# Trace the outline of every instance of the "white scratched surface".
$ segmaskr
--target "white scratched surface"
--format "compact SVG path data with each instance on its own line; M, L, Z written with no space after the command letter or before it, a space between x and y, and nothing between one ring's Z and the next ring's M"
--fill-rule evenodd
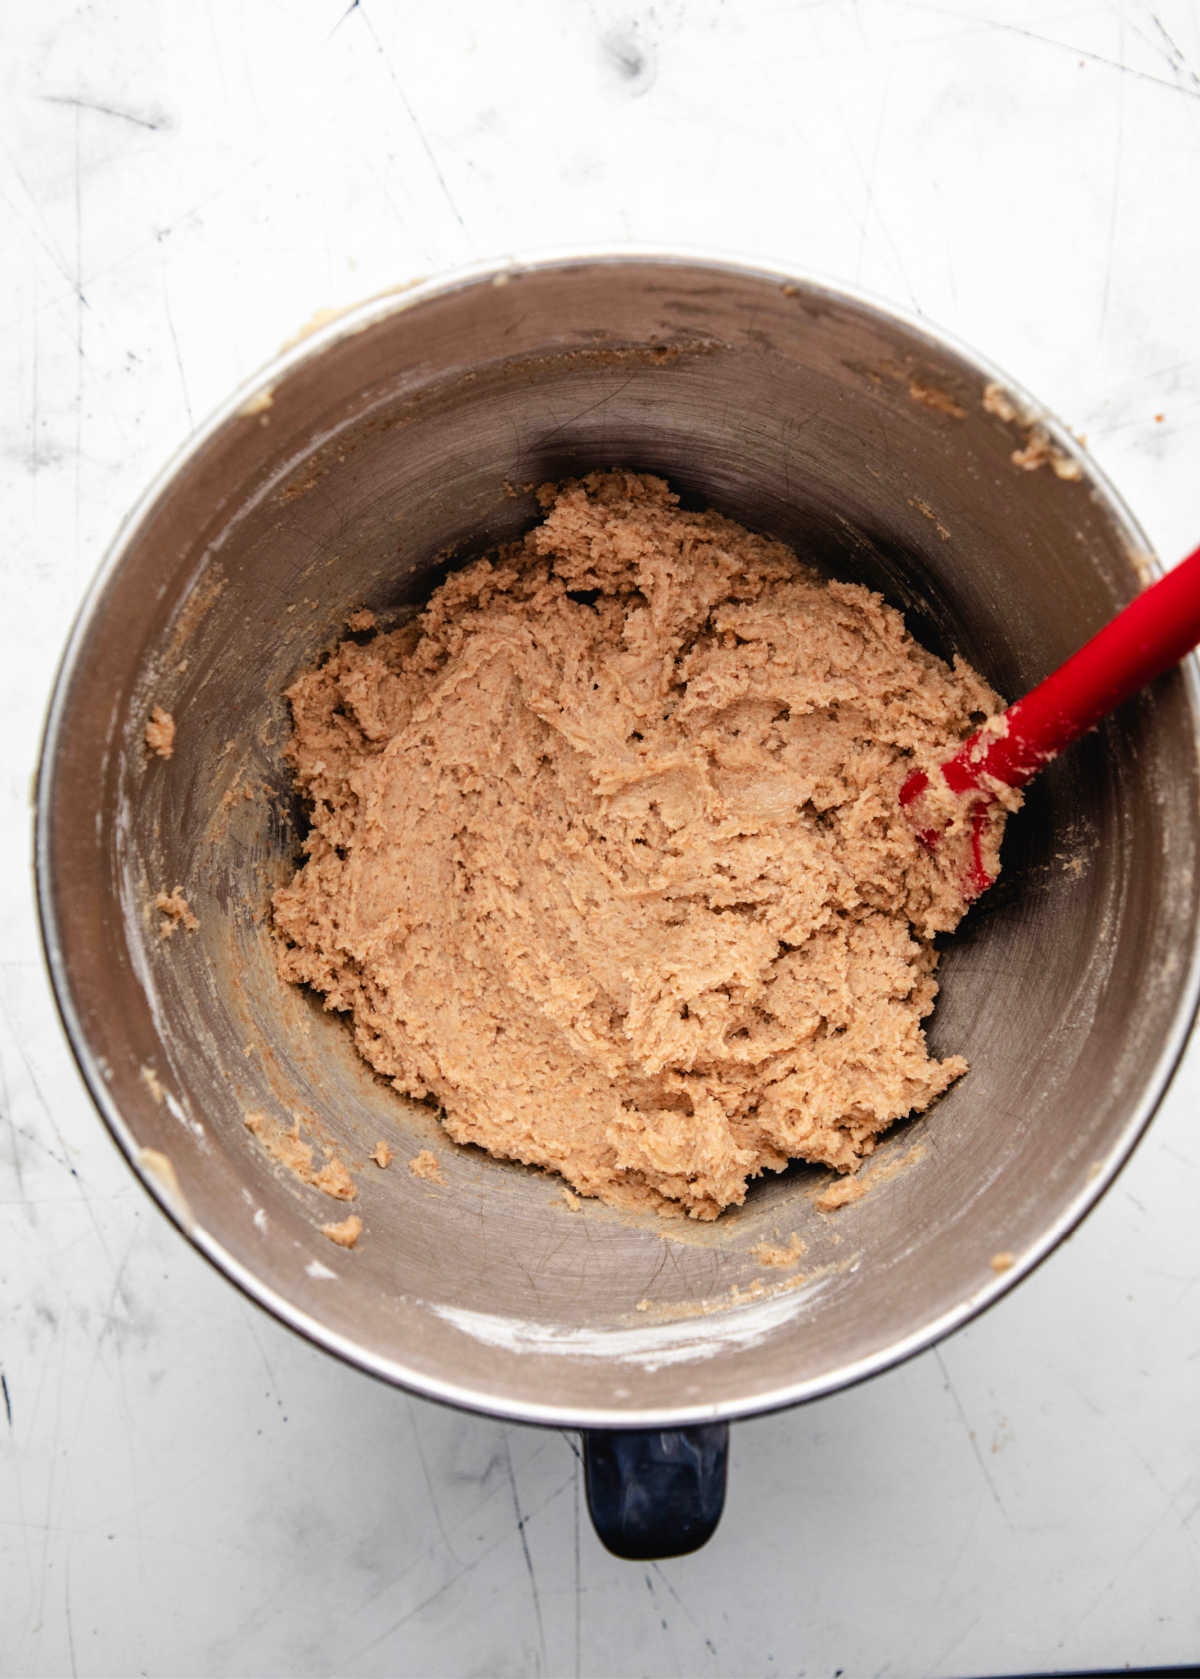
M1200 539L1200 219L1200 11L1188 0L1055 4L1048 0L809 0L443 0L436 6L373 0L208 0L202 5L44 3L5 9L0 69L0 493L3 497L0 796L0 1672L6 1675L949 1675L1186 1661L1200 1654L1200 1057L1193 1049L1136 1160L1076 1237L1009 1299L937 1351L844 1396L735 1428L729 1505L717 1538L697 1557L646 1568L609 1559L586 1528L572 1439L444 1411L367 1381L285 1333L205 1267L146 1200L100 1127L74 1073L46 992L28 884L29 792L42 709L70 615L120 515L190 427L315 311L469 259L571 244L713 244L859 283L976 343L1084 433L1168 559Z

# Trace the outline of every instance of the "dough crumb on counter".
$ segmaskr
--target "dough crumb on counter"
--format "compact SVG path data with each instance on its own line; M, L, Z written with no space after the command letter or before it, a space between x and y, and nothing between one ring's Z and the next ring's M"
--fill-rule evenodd
M393 1152L385 1140L379 1140L376 1145L370 1157L380 1169L387 1169L394 1157Z
M429 1149L424 1149L408 1161L408 1169L414 1177L444 1185L446 1181L442 1173L436 1156Z
M176 733L176 724L172 715L160 706L156 705L151 708L144 732L144 738L147 749L164 759L170 759L173 753Z
M564 1186L561 1192L562 1198L568 1209L574 1212L582 1210L582 1201L580 1197L568 1187Z
M939 765L1002 702L962 659L947 665L911 640L900 614L863 586L823 581L781 544L710 512L686 511L662 479L613 470L538 491L542 520L521 539L448 575L409 624L341 645L288 689L294 727L288 755L313 816L300 868L272 898L281 972L349 1017L360 1053L405 1096L435 1100L452 1139L561 1174L575 1193L709 1220L744 1199L750 1180L799 1158L851 1173L895 1120L924 1110L967 1070L962 1057L931 1058L921 1025L937 997L935 934L953 929L967 907L960 878L942 856L921 846L897 796L912 770Z
M188 932L195 932L200 924L191 909L180 885L176 885L172 891L160 890L154 900L154 906L160 913L160 936L164 939L170 938L181 925Z
M760 1266L776 1268L789 1268L798 1263L799 1259L807 1253L807 1243L794 1231L786 1244L771 1244L764 1240L754 1245L750 1250L750 1254Z
M861 1199L867 1193L867 1184L854 1177L845 1177L834 1182L817 1197L813 1204L818 1211L828 1213L854 1203Z
M350 614L346 620L346 627L353 632L359 633L369 631L377 627L377 621L375 613L368 608L363 607Z
M1004 1250L995 1253L991 1256L990 1263L991 1267L997 1274L1001 1274L1014 1266L1016 1262L1015 1256L1011 1251Z
M363 1229L363 1221L358 1214L351 1214L341 1221L325 1223L320 1226L321 1233L338 1246L347 1249L355 1248Z

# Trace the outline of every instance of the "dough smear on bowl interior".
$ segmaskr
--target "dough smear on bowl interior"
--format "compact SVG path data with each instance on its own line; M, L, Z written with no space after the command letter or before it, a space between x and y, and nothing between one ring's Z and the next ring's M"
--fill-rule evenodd
M961 659L951 668L913 643L899 615L865 587L820 581L784 546L713 513L684 512L661 479L613 471L540 492L545 518L520 541L449 576L410 624L342 645L291 687L294 774L313 808L304 864L273 900L283 971L350 1016L360 1053L402 1093L436 1100L449 1135L507 1158L556 1170L581 1194L711 1218L744 1198L749 1178L797 1157L850 1172L894 1120L923 1110L967 1069L962 1058L931 1059L921 1026L936 997L934 935L956 925L966 905L946 864L920 846L897 798L912 768L933 765L1001 702ZM989 842L994 859L1004 816L997 810Z

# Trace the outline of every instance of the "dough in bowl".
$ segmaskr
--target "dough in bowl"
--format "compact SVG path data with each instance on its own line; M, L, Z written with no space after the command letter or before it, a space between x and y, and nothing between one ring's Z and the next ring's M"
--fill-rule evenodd
M924 1109L967 1069L962 1058L932 1059L921 1027L936 998L934 934L954 928L966 906L950 868L919 844L897 798L912 769L933 766L1001 702L961 659L949 667L912 641L899 614L863 586L821 581L784 546L713 513L684 511L663 480L615 470L540 492L543 520L521 540L445 578L420 615L397 630L347 640L291 687L294 774L313 811L302 867L273 900L283 971L349 1016L361 1055L402 1093L435 1101L452 1138L560 1174L581 1194L709 1219L744 1199L750 1178L799 1158L851 1172L895 1120Z

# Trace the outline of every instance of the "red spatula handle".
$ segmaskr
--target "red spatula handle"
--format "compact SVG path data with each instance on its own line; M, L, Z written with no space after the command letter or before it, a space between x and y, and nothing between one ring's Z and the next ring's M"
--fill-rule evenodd
M972 736L942 768L947 784L955 793L968 792L988 776L1015 788L1028 782L1049 760L1127 698L1175 664L1200 641L1200 547L1128 605L1114 619L1033 690L1006 710L1007 732L980 749L980 735ZM906 804L920 788L908 791L919 778L915 775L900 793Z

